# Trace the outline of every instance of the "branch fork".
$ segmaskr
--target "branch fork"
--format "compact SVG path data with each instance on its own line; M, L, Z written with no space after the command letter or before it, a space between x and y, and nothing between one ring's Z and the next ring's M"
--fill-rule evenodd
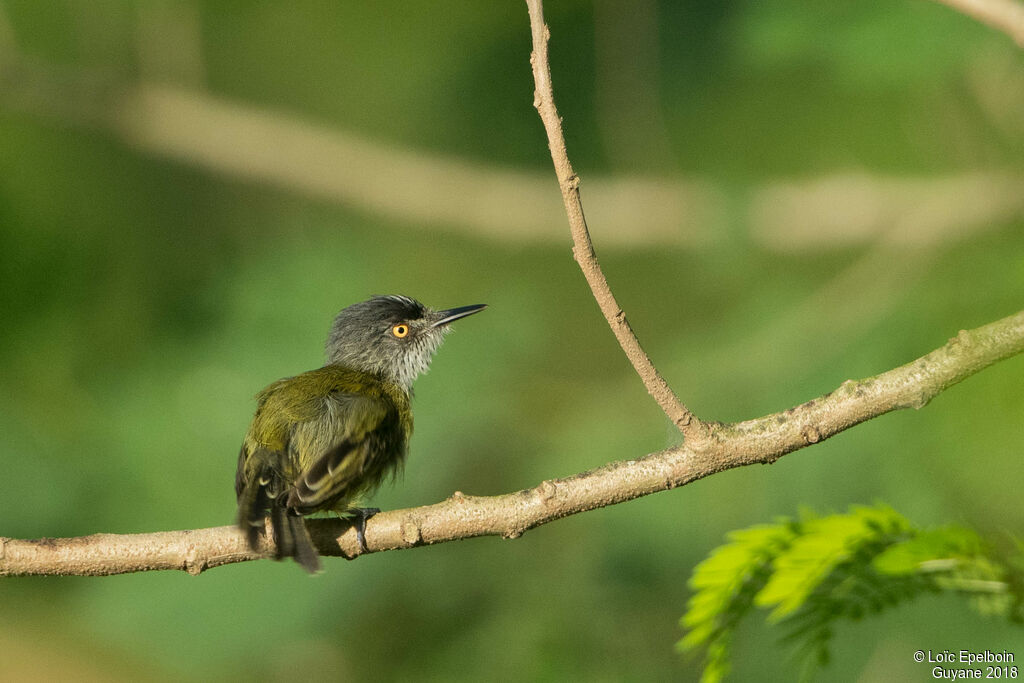
M917 360L874 377L844 383L834 391L784 411L734 424L702 422L683 405L642 349L622 308L617 304L599 264L587 228L579 192L579 177L572 171L553 98L547 52L549 31L543 20L542 0L527 0L533 39L531 60L536 88L533 102L543 122L572 233L574 255L609 326L652 397L685 437L684 444L632 460L616 462L569 477L546 480L531 489L490 497L469 496L458 491L440 503L410 509L380 512L366 526L366 542L369 552L400 549L486 535L516 538L526 531L560 518L674 488L727 469L753 464L769 464L788 453L819 442L850 427L893 410L924 407L935 395L978 371L1024 350L1024 310L974 330L962 330L943 346ZM273 538L264 537L259 552L249 550L245 536L234 525L215 528L127 535L101 534L77 538L24 540L0 538L0 576L31 575L105 575L171 568L197 574L212 567L273 555ZM349 522L336 519L311 519L307 525L320 555L354 558L361 553L355 530ZM982 0L943 0L952 5L985 4L1004 6L1009 0L987 3Z

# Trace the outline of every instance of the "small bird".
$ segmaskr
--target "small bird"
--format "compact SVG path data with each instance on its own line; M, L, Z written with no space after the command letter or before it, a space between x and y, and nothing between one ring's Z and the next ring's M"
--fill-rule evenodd
M413 380L427 369L452 322L483 310L487 305L474 305L436 311L407 296L377 296L343 309L335 318L326 345L326 366L274 382L257 394L257 409L239 454L235 485L238 504L238 523L253 550L258 549L259 531L265 527L265 514L268 509L277 547L277 558L292 557L311 574L321 566L302 516L329 510L356 516L359 544L365 550L365 521L379 510L358 508L358 502L404 462L413 425L411 402Z

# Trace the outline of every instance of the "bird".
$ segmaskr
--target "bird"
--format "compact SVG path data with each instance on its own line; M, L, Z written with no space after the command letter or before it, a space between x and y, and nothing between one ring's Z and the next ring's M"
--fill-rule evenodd
M309 573L317 573L322 567L303 518L327 510L354 517L360 548L366 552L365 521L379 510L359 507L360 501L377 488L387 476L395 473L405 460L413 427L412 385L417 376L425 372L453 322L485 309L485 303L436 311L405 295L376 296L345 308L335 317L325 346L326 362L323 367L273 382L256 395L257 409L241 446L236 473L237 522L252 550L259 551L259 539L268 511L276 544L276 559L291 557Z

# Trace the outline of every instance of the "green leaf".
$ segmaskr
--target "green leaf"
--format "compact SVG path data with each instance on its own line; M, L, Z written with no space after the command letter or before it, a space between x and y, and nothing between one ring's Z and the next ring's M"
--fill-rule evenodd
M792 541L796 532L787 520L774 525L763 525L732 532L728 536L730 543L716 548L709 557L696 567L689 584L695 592L680 623L690 631L680 644L685 649L691 649L709 641L726 620L749 608L751 595L764 581L772 558Z
M995 553L979 534L963 527L951 526L921 531L888 506L852 507L848 513L819 517L809 510L800 510L799 522L782 519L771 525L759 525L727 534L729 542L713 550L695 569L689 585L695 591L680 622L689 631L676 647L686 652L705 647L705 665L702 680L708 683L722 681L729 671L730 644L738 621L755 606L770 609L768 623L785 623L786 637L804 657L804 677L829 662L829 647L836 622L843 618L855 619L887 609L927 591L948 591L965 595L976 611L1020 621L1024 610L1024 551L1020 543L1004 558Z
M927 570L927 563L932 563L931 567L936 567L944 560L956 563L960 558L976 556L982 552L983 541L975 532L965 528L952 526L939 529L919 532L915 537L891 546L877 556L873 562L874 569L882 573L892 575L905 575Z
M850 560L863 546L908 533L910 526L906 520L888 507L856 507L847 515L833 515L805 522L802 526L803 534L794 540L787 550L775 559L775 571L768 583L756 596L755 604L760 607L775 607L768 619L777 621L791 614L802 606L808 597L837 566Z
M751 609L753 596L763 585L767 579L772 558L789 545L797 531L789 520L780 520L775 525L761 525L728 533L729 543L717 548L695 569L689 585L695 591L681 620L681 624L689 632L676 644L679 651L691 651L702 646L706 648L702 682L713 683L723 680L728 672L731 635L736 624Z

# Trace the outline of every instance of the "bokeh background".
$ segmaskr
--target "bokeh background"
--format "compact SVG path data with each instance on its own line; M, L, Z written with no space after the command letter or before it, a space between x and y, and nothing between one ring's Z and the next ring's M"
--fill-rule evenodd
M375 293L407 293L438 307L488 302L487 312L459 324L416 389L417 428L404 478L374 498L383 509L433 503L453 493L499 494L669 446L678 439L623 358L575 266L541 124L532 107L528 21L524 3L120 2L0 0L0 535L23 538L209 527L232 522L234 460L260 388L274 379L318 366L328 325L339 308ZM668 2L549 2L554 85L595 242L610 281L646 348L685 402L706 419L737 420L774 412L910 360L958 332L1018 311L1024 289L1024 54L1008 38L940 5L920 0L813 3L796 1ZM1015 357L953 388L922 410L888 415L768 466L727 472L688 487L553 523L512 542L489 538L327 562L327 572L311 579L292 563L252 562L192 576L168 572L104 578L29 578L0 580L0 678L7 680L694 680L698 664L675 653L690 571L729 531L811 507L826 513L882 500L921 524L966 523L996 537L1022 529L1024 359ZM977 616L958 599L935 597L838 630L828 680L925 680L929 673L910 659L915 649L1020 649L1021 630ZM752 620L736 638L735 680L787 680L798 670L770 628Z

